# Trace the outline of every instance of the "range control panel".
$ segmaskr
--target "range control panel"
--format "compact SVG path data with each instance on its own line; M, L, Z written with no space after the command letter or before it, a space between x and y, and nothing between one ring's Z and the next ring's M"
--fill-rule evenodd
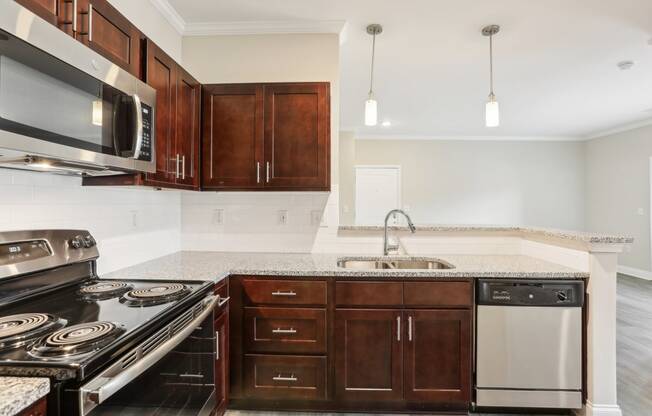
M530 306L549 306L582 307L584 300L584 282L580 280L561 281L557 280L481 280L478 283L477 303L481 305Z
M33 240L4 244L0 244L0 265L4 265L15 264L27 261L50 256L52 251L46 240Z

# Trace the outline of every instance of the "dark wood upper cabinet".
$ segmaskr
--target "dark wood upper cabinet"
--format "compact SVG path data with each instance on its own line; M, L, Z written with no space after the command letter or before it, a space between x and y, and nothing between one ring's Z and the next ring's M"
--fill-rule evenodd
M213 85L203 86L203 152L202 156L203 166L203 188L218 190L235 188L242 189L259 188L263 186L263 86L255 84L243 85Z
M265 149L266 187L286 189L299 188L328 189L330 181L330 108L329 85L322 83L314 84L272 84L264 86L265 100Z
M325 191L330 189L330 85L326 83L288 83L284 84L224 84L204 86L203 110L204 114L203 135L203 189L212 190L306 190Z
M105 0L77 0L78 27L77 38L88 46L116 64L140 78L141 74L141 41L144 37L136 27Z
M335 312L335 374L336 398L345 401L362 401L367 402L401 400L403 396L402 343L400 335L399 320L401 316L401 310L367 309L362 310L350 309L340 309Z
M157 46L153 42L147 41L147 50L145 81L156 90L155 135L156 167L156 173L146 173L146 179L150 184L163 186L175 182L178 165L175 152L175 127L177 96L176 92L177 66L175 62Z
M407 333L405 345L404 375L405 397L406 401L454 404L464 404L470 402L471 328L471 312L467 310L409 310L404 312L404 319L407 323L406 328Z
M177 96L176 101L175 126L176 140L176 152L179 156L179 175L176 180L177 184L184 185L194 189L199 188L200 182L200 148L201 85L189 74L182 68L178 66L176 85Z
M66 5L65 0L14 0L19 4L27 8L40 17L54 25L59 26L60 22L64 19L65 5ZM72 7L72 2L70 2L71 7ZM72 10L70 7L70 13Z

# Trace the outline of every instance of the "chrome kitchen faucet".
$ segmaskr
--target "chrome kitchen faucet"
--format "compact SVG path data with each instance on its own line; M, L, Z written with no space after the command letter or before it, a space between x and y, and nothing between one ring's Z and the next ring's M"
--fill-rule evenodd
M416 229L411 219L407 213L402 210L398 209L393 209L386 215L384 225L384 250L383 252L385 256L389 255L391 251L397 253L399 249L399 243L393 244L389 243L388 238L388 222L391 216L395 214L402 214L406 218L409 228L412 233L416 233Z

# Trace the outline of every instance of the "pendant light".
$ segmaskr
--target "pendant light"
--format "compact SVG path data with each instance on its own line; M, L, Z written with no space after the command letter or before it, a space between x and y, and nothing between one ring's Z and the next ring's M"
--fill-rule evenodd
M377 125L378 114L377 109L377 102L374 98L373 91L373 78L375 54L375 47L376 35L382 34L382 26L379 24L369 24L366 29L367 33L372 36L372 54L371 59L370 82L370 87L367 100L365 102L365 126L373 126Z
M495 25L490 25L482 28L482 35L489 37L489 41L490 63L489 67L490 71L490 92L486 106L486 112L485 114L487 127L496 127L500 125L499 105L494 94L493 81L493 36L499 32L501 26Z

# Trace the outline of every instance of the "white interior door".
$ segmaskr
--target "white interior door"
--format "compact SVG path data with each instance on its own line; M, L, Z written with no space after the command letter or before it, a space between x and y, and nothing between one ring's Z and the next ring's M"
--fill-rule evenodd
M391 209L401 208L400 171L400 166L356 166L355 170L356 176L355 223L359 225L379 225L383 224L385 216Z

